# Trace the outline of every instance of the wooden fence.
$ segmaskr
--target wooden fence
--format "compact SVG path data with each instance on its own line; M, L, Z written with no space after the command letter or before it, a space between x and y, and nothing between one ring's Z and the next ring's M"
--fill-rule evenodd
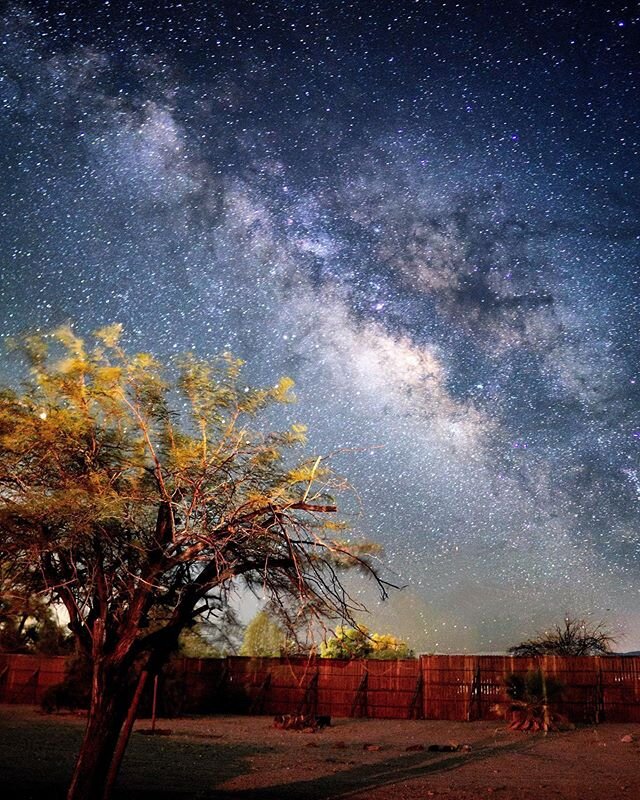
M214 712L268 714L304 713L387 718L461 720L497 719L503 716L510 703L506 688L507 676L539 669L565 687L556 709L576 722L640 722L640 656L518 658L506 656L486 656L432 655L410 660L388 661L361 660L228 658L224 659L178 659L164 675L160 687L161 708L187 713L210 713ZM48 687L61 681L67 664L64 658L0 654L0 702L38 703Z
M44 693L48 687L59 683L65 678L67 662L64 657L49 657L26 655L0 654L0 702L35 704L39 703Z

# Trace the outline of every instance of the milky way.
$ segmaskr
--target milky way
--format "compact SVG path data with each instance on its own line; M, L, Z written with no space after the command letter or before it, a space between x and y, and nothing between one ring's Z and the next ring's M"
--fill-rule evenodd
M373 624L408 636L417 650L500 650L569 613L608 620L624 647L640 647L640 492L638 388L639 253L638 130L640 19L632 4L557 3L349 2L40 2L8 5L2 17L0 63L2 213L0 219L0 333L4 336L72 320L82 333L114 320L124 323L131 348L151 349L164 358L193 347L204 355L227 349L246 360L248 381L271 384L283 373L296 379L298 404L281 415L310 425L310 450L329 454L355 490L345 507L355 529L383 544L393 580L408 586L384 608L372 602Z

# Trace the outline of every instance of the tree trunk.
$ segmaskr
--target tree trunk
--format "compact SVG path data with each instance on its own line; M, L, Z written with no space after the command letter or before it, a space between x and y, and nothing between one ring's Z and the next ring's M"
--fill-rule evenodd
M164 642L148 655L146 661L140 660L130 667L130 657L114 662L104 658L94 661L90 710L87 724L66 800L109 800L113 789L131 732L147 677L158 673L177 644L177 632L172 630Z
M120 731L116 747L113 754L102 797L106 800L111 796L130 737L137 714L140 701L147 681L148 673L146 669L141 672L136 689L125 719Z
M131 699L130 676L123 666L109 668L98 664L94 669L91 703L87 724L66 800L106 800L111 788L108 778L110 771L117 770L118 765L113 764L121 729L126 718Z

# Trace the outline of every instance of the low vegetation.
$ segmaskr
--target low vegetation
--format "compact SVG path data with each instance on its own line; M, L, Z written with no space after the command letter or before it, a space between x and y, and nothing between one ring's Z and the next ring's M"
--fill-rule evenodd
M557 712L553 705L562 699L563 685L551 676L546 675L542 669L531 670L524 675L520 674L511 674L507 679L507 692L512 701L510 707L511 717L509 727L513 729L533 732L555 730L567 724L567 720Z

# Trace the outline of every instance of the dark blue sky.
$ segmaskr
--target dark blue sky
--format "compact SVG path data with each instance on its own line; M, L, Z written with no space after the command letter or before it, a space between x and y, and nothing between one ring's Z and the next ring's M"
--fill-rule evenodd
M360 498L349 506L355 528L385 544L387 561L409 587L372 622L410 636L417 650L501 649L568 613L608 619L626 646L640 646L638 325L639 317L638 63L640 20L637 5L580 3L282 2L41 2L4 5L0 59L0 169L3 197L0 225L0 335L73 320L83 333L113 320L124 322L130 346L151 349L164 357L191 347L208 354L228 348L245 359L250 380L272 382L285 372L296 379L299 404L287 414L310 424L310 448L333 453Z

